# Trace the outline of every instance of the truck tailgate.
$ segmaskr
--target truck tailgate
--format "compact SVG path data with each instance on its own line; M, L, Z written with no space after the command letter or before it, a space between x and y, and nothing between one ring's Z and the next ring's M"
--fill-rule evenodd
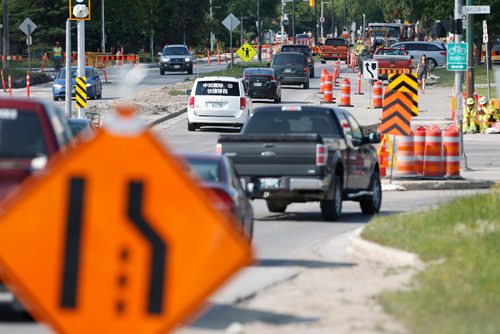
M222 153L227 155L234 163L238 172L242 176L280 176L284 175L303 176L313 176L323 174L322 166L316 166L316 145L324 143L321 136L315 134L293 135L238 135L234 136L226 135L219 136L219 142L222 146Z

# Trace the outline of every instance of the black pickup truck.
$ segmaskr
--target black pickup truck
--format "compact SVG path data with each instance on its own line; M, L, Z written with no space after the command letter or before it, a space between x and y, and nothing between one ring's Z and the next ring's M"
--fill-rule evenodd
M359 124L351 114L345 110L314 106L290 106L263 107L255 110L243 128L240 135L219 135L217 149L220 154L224 154L232 159L240 176L244 178L253 198L265 198L269 212L284 212L290 203L297 202L319 201L322 214L325 220L337 221L341 213L343 200L359 201L363 214L377 214L381 206L382 194L378 162L375 147L371 144L379 142L379 136L374 133L365 136Z

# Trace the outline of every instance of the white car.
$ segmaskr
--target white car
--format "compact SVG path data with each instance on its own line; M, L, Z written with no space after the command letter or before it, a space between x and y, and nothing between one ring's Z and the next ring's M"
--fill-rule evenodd
M275 41L278 42L282 42L280 41L286 42L288 38L288 34L285 32L278 31L275 35Z
M202 126L229 126L242 127L249 116L252 109L252 104L251 100L247 95L242 79L233 77L202 77L195 80L192 90L186 91L190 96L187 110L188 120L188 131L194 131Z
M405 48L412 57L413 55L413 63L415 67L416 67L422 55L425 54L427 61L432 69L439 66L445 66L447 59L447 51L446 47L442 42L411 41L402 42L392 45L393 48Z

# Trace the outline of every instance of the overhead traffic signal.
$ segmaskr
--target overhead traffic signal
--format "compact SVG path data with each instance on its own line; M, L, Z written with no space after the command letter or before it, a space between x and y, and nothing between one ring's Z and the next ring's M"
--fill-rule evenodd
M90 20L91 16L90 10L91 6L91 0L69 0L69 19L72 20Z
M309 0L309 5L310 7L314 7L315 5L315 0Z

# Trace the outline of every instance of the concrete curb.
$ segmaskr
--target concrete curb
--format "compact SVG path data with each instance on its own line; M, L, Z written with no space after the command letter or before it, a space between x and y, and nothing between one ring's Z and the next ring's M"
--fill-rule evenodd
M187 112L187 108L184 108L178 111L167 115L157 119L147 124L147 127L153 127L163 122L181 115L182 114L186 112Z
M376 243L366 240L361 237L361 233L365 227L362 227L355 230L351 235L349 244L347 248L348 252L356 256L372 262L383 263L387 265L399 267L410 266L420 269L424 267L424 262L416 254L380 245Z
M493 187L496 183L490 180L473 179L455 180L393 180L391 184L389 180L384 179L382 182L383 186L386 185L393 184L395 187L395 189L389 189L388 187L384 190L408 190L406 191L415 190L457 190L480 189L487 189Z

